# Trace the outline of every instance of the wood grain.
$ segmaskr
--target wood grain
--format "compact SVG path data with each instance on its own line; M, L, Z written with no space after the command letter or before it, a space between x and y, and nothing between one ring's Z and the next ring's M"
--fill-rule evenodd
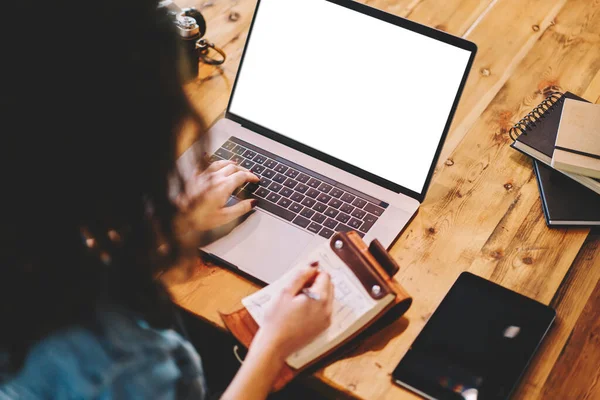
M360 2L368 5L405 18L413 11L416 6L424 0L362 0Z
M600 350L600 307L600 284L596 278L597 284L577 321L577 325L571 333L565 346L562 350L557 363L552 370L544 387L541 398L595 399L600 398L600 386L598 382L600 378ZM596 236L584 250L581 264L589 267L597 273L600 268L600 260L598 246L600 237ZM583 293L579 293L582 299L588 297ZM588 280L588 286L592 282Z
M536 358L527 372L517 393L516 399L526 399L545 398L541 394L543 390L547 395L547 379L552 369L566 363L565 359L558 360L559 356L564 352L566 343L570 340L574 327L579 324L578 319L595 286L600 280L600 233L596 233L587 237L585 243L553 298L550 304L557 312L557 319L552 329L540 349ZM600 101L600 70L582 95L585 99ZM588 384L587 377L580 377L582 385ZM595 300L595 307L600 307L600 301ZM577 386L576 381L570 382ZM555 381L554 388L558 388Z
M450 0L442 2L435 0L423 0L415 6L413 10L407 16L407 18L425 25L459 36L463 36L476 21L485 14L487 10L495 6L496 0Z
M550 304L557 312L556 321L523 379L515 399L553 398L541 395L546 386L549 375L556 363L556 367L567 363L566 359L558 359L564 351L565 345L569 339L585 305L595 287L600 280L600 235L596 234L588 237L569 272L565 277L560 287ZM600 301L596 300L594 304L600 306ZM586 379L582 379L582 383L586 384ZM564 366L570 369L570 364ZM571 384L577 384L573 380Z
M585 331L598 332L592 305L600 306L598 295L590 296L600 278L600 257L597 250L600 239L596 236L589 238L587 229L548 229L543 221L535 178L529 160L509 148L507 129L542 99L546 88L554 86L580 94L592 101L600 99L600 1L578 0L364 0L365 3L472 40L479 46L479 53L456 115L430 190L418 214L390 251L402 267L397 279L416 300L405 319L398 321L370 337L342 359L317 372L309 381L333 398L352 397L371 399L419 398L390 384L390 374L460 272L468 270L557 308L557 322L519 388L516 398L555 398L552 393L568 394L566 385L560 386L565 377L581 379L582 395L594 396L592 362L597 362L600 351L585 359L582 352L593 352L596 341L585 336ZM227 103L256 0L216 0L202 4L187 0L202 10L209 21L208 38L227 51L229 61L221 68L202 66L199 78L188 86L190 96L209 124L221 115ZM179 304L214 324L223 326L218 313L233 311L241 298L257 289L255 285L226 270L198 262L191 270L173 269L164 278ZM582 378L569 375L569 363L575 363L588 373Z
M546 33L519 66L452 156L455 164L442 168L418 215L392 250L402 268L398 279L417 300L407 314L411 324L401 336L392 338L381 351L365 351L380 340L374 336L359 349L360 357L350 357L325 368L323 378L339 385L363 398L375 399L401 396L402 390L389 388L389 374L458 275L466 268L513 289L547 303L551 300L587 235L587 230L557 231L547 229L541 215L537 190L530 163L508 147L509 141L505 133L509 126L544 97L540 90L553 82L578 91L589 84L598 67L594 62L582 63L581 58L568 55L587 53L593 43L585 40L572 40L566 46L561 36ZM563 9L553 29L582 37L597 35L599 27L595 22L581 28L581 19L594 21L586 15L595 13L586 1L571 1ZM547 70L554 71L552 82L547 79ZM373 371L368 380L364 378L364 370ZM376 362L381 368L374 367Z
M600 70L595 76L583 95L583 97L590 101L600 105Z
M457 110L452 127L440 156L439 167L446 161L491 101L495 97L519 64L546 30L550 27L559 10L564 6L565 1L513 0L498 0L487 3L487 7L477 21L464 31L471 19L468 19L456 27L462 30L452 32L478 44L478 53L468 82L465 88L465 94ZM476 2L466 2L472 4L473 11L478 10ZM460 10L465 10L461 4ZM448 23L449 27L454 26Z

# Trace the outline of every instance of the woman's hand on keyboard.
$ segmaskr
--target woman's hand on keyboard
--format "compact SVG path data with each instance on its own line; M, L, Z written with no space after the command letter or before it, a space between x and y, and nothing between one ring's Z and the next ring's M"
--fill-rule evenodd
M251 211L256 204L256 200L248 199L228 207L225 206L233 192L239 187L248 182L257 183L260 179L248 170L237 165L233 162L223 160L214 162L204 171L196 173L186 184L185 194L178 197L177 204L182 210L192 213L194 230L203 231L214 229L233 221Z

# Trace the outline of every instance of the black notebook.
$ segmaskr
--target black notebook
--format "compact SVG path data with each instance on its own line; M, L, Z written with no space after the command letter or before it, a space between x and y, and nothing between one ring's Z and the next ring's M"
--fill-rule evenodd
M544 215L548 226L600 226L600 195L584 187L563 174L540 162L533 160L534 168L537 179Z
M510 130L510 135L513 140L511 147L548 165L551 165L552 158L565 98L569 98L586 102L588 101L570 92L561 93L553 92ZM600 194L600 180L576 174L563 172L560 172L579 183Z

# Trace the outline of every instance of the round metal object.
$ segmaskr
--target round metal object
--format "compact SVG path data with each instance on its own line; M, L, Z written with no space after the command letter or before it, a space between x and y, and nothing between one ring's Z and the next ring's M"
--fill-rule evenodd
M200 32L199 27L196 22L194 18L180 14L176 17L176 25L178 29L179 33L182 38L190 38L195 36L199 36Z
M381 294L381 287L378 285L373 285L371 291L373 295L377 296Z

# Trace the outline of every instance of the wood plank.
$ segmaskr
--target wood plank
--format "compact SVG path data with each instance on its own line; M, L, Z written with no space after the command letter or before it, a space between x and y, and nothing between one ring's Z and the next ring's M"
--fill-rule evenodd
M571 334L562 352L545 385L540 398L585 399L595 399L600 398L600 386L598 382L600 378L600 350L600 307L600 281L596 280L597 284L582 313L578 319L574 330ZM584 263L593 270L600 271L600 260L598 248L600 237L596 236L587 250L593 252L587 256L595 261L595 265L585 259Z
M457 36L463 36L467 31L489 8L493 7L497 0L450 0L441 2L438 0L422 0L407 16L409 19L440 30L445 31Z
M170 291L174 300L177 304L200 317L215 326L225 330L225 327L218 313L227 313L235 311L239 305L239 301L244 297L256 291L259 287L244 279L240 276L220 267L197 260L194 266L181 266L171 269L160 277Z
M526 399L545 398L540 396L549 375L570 337L582 311L596 284L600 279L600 233L596 232L588 237L550 305L557 310L557 319L555 325L544 342L522 381L520 389L517 393L516 399ZM600 70L596 75L583 94L585 98L600 104Z
M581 0L568 1L551 30L547 32L520 65L453 155L454 164L445 166L440 172L417 217L391 251L401 265L399 280L417 300L407 314L410 324L401 336L387 337L385 330L359 348L360 357L351 356L326 368L323 373L325 379L347 388L364 398L395 398L404 392L400 389L391 388L384 394L382 387L389 387L389 374L458 275L472 266L484 276L498 281L510 288L549 303L586 236L586 229L568 234L548 230L540 216L530 162L508 147L509 141L506 133L511 124L543 98L540 88L556 83L580 93L588 85L600 66L594 59L576 56L593 50L595 44L591 39L600 33L600 22L593 17L600 7ZM509 255L492 262L493 268L481 268L490 262L491 253L485 250L490 240L501 246L500 250L508 250ZM502 236L502 223L507 213L516 226L506 228L512 235ZM522 249L533 250L537 246L537 253L518 258ZM374 371L367 381L361 371ZM378 346L384 346L382 351L368 350ZM377 362L382 368L372 368ZM574 37L565 42L564 37ZM588 21L582 28L581 21Z
M565 5L565 0L543 1L499 0L488 4L484 15L465 31L463 31L471 18L467 19L459 26L457 31L448 31L451 33L461 35L478 45L478 53L470 76L466 86L464 96L457 110L451 130L448 135L438 163L438 170L455 149L478 118L541 36L551 25L558 12ZM446 22L448 28L454 28L453 24ZM459 5L457 9L461 10L463 6Z
M583 96L586 99L597 104L600 104L600 72L596 74L596 75L586 90Z
M419 3L424 0L359 0L359 2L369 5L369 6L383 10L389 13L397 15L403 17L407 17Z
M466 133L485 109L523 58L550 25L566 0L545 1L541 0L522 1L518 0L450 0L442 2L438 0L424 0L413 6L413 11L396 13L414 21L463 37L476 43L479 49L470 76L440 157L440 165L445 162L450 153L456 148ZM366 2L368 4L385 9L385 2ZM503 40L508 36L512 40Z
M408 230L394 249L402 253L401 261L405 264L409 264L423 257L423 252L405 252L401 250L411 239L417 243L421 241L421 236L412 234L418 229L425 229L420 233L425 237L435 236L438 242L449 236L449 219L452 215L439 217L430 221L425 221L433 211L444 210L448 213L453 211L460 212L479 185L488 192L484 194L490 200L490 188L497 197L509 197L510 203L500 198L506 205L503 209L508 210L522 186L531 179L532 173L529 163L526 158L508 148L508 139L505 134L510 125L540 100L543 96L539 88L561 81L565 87L581 92L581 87L589 83L597 70L597 65L590 60L581 64L578 59L568 60L567 55L577 51L585 52L593 49L593 43L583 40L573 40L565 46L561 35L550 33L544 37L535 50L519 68L515 75L473 129L474 134L464 150L460 147L455 154L458 158L451 164L446 166L433 186L430 195L421 209L420 226ZM571 2L568 10L576 10L560 14L563 19L558 29L578 29L577 19L583 11L575 7L576 2ZM493 173L498 182L479 180L482 172L487 179ZM520 183L511 177L513 170L520 175ZM488 199L481 207L482 213L490 204ZM547 71L553 71L553 76L549 77ZM476 223L488 219L477 218ZM595 24L585 29L596 29ZM469 233L469 237L477 236Z
M541 395L549 375L570 337L584 307L600 278L600 233L589 236L556 294L550 304L557 312L557 318L553 327L540 347L536 356L528 369L516 394L515 399L562 398L558 397ZM560 362L565 363L564 359Z
M504 286L510 287L529 297L534 298L548 305L565 274L575 258L590 229L549 229L546 225L541 206L535 175L531 172L527 180L520 189L517 196L482 248L480 253L469 267L469 271L488 278Z

